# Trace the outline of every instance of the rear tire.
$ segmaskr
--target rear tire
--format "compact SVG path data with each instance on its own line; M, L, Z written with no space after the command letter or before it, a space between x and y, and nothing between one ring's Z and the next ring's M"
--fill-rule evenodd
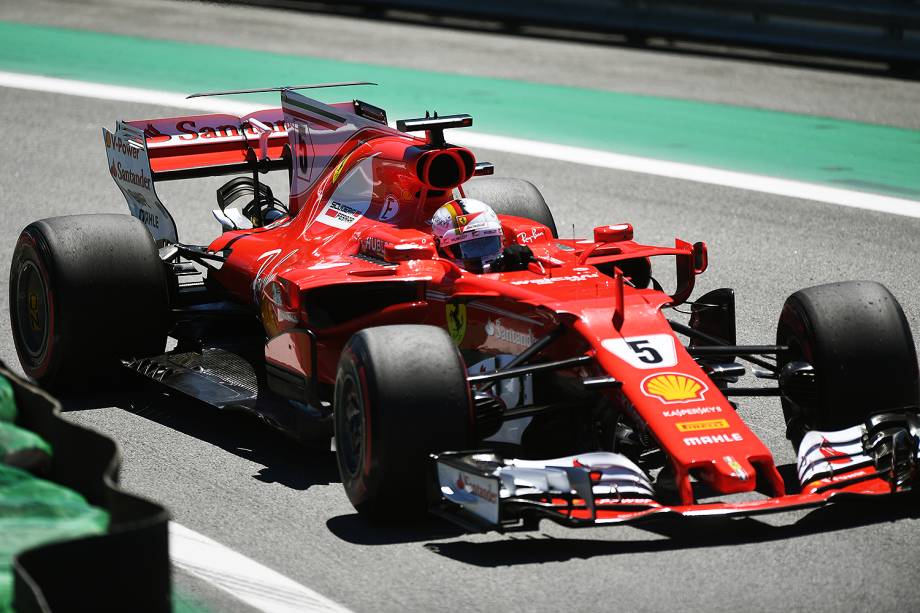
M140 221L130 216L105 214L57 217L34 222L24 229L15 248L10 271L10 317L15 346L24 371L45 388L55 388L82 383L96 377L114 375L119 365L119 359L156 355L164 350L168 327L168 294L165 271L152 237Z
M361 514L373 520L392 520L416 518L428 511L427 491L430 472L429 453L465 449L469 445L472 428L471 404L464 363L448 332L436 327L419 325L395 325L365 329L355 334L344 349L338 367L334 397L335 438L339 468L345 490L353 506Z
M777 327L777 345L789 345L789 350L777 357L780 368L793 361L805 361L814 367L814 388L807 406L801 406L784 397L782 401L788 436L796 448L807 430L838 430L861 423L871 414L885 410L917 405L920 395L920 377L915 346L908 323L896 298L881 284L867 281L836 282L794 292L786 301Z
M463 185L464 193L467 197L473 198L486 203L498 214L516 216L532 220L547 226L554 238L558 237L557 229L553 216L540 191L530 182L517 178L495 177L479 177L471 180Z

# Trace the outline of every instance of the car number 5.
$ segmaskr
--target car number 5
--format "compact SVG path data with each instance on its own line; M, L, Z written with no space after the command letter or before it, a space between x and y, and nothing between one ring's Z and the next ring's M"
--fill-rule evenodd
M627 341L627 345L633 350L640 361L647 364L660 364L663 360L662 356L654 347L650 346L650 341L647 339L638 339L640 340Z
M678 363L674 337L669 334L647 334L647 335L623 338L610 338L602 340L602 346L617 357L638 369L654 369L672 367Z

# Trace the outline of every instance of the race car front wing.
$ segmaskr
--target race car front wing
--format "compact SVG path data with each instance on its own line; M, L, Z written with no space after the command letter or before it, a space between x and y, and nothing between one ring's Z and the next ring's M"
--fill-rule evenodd
M800 445L797 463L800 492L739 502L710 502L688 505L671 505L660 502L650 476L626 456L611 452L594 452L544 460L506 459L490 451L449 452L433 455L438 486L431 511L471 531L535 529L542 518L572 527L583 527L637 522L666 515L687 516L744 516L818 506L843 497L887 495L910 491L918 479L920 460L920 420L915 409L876 414L864 424L834 432L810 431Z

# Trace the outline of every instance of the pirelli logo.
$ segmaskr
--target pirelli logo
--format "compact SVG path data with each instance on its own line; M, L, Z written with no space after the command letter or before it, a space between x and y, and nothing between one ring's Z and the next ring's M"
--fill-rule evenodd
M678 422L675 424L678 430L682 432L692 432L710 430L724 429L729 428L729 423L724 419L715 419L713 420L701 420L682 422Z

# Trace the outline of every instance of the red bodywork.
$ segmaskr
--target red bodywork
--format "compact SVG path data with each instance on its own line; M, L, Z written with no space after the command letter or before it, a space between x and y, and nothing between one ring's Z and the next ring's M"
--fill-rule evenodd
M210 273L208 282L260 311L268 339L264 353L267 363L323 384L334 384L340 352L352 333L370 326L410 323L435 325L447 329L461 348L493 355L516 354L559 325L565 334L543 354L549 360L589 354L596 360L569 374L580 377L611 376L623 385L602 393L641 422L672 462L680 505L627 508L617 501L597 501L596 521L625 521L665 511L686 514L762 512L818 504L840 492L890 493L887 481L857 479L853 485L822 490L818 482L801 494L788 495L770 451L753 433L675 335L661 308L683 302L692 290L694 277L706 268L705 249L679 240L672 248L637 244L628 225L599 227L591 240L556 239L547 227L527 219L501 215L506 244L528 245L537 260L525 271L474 275L439 257L426 222L439 206L453 198L455 189L436 189L418 176L435 163L422 157L437 149L424 140L355 114L353 103L326 105L285 91L282 108L263 111L241 118L217 115L130 122L145 131L153 175L244 164L251 148L265 163L291 158L290 216L264 228L225 232L211 243L208 250L228 256L221 269ZM603 275L599 265L657 257L675 256L678 282L675 294L633 287L619 270ZM765 489L769 498L739 503L695 505L691 476L723 495ZM336 189L354 172L370 172L366 208L335 200ZM641 357L650 337L657 343L660 365L622 357L623 344ZM315 308L317 295L336 291L346 317ZM472 174L469 151L454 149L450 156L461 168L459 185ZM248 122L253 117L271 130L264 132ZM375 296L364 305L363 287Z

